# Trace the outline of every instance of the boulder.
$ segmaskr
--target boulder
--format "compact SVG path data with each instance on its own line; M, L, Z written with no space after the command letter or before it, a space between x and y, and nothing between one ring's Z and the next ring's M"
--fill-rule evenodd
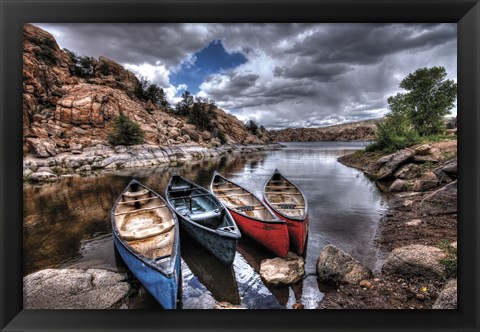
M444 165L433 170L434 173L437 177L442 183L448 183L452 181L457 179L457 158L455 158L445 163Z
M382 268L382 273L404 277L441 278L445 271L445 267L439 262L447 256L442 250L436 247L415 244L394 249L387 258Z
M420 167L418 165L411 163L412 164L407 164L400 167L393 173L393 176L398 179L408 180L413 179L419 176L421 171Z
M196 142L198 142L200 138L200 136L196 131L196 130L191 128L190 125L187 126L187 125L182 128L181 129L181 134L188 142L187 137Z
M31 274L23 278L23 309L105 309L118 308L127 297L131 289L130 284L126 281L127 275L100 269L90 269L86 270L78 269L46 269Z
M413 191L419 192L426 191L433 189L439 186L439 181L437 180L425 180L421 179L423 180L415 180L414 184L413 185Z
M57 153L55 146L54 142L53 144L49 139L30 138L26 138L25 141L29 150L30 151L31 151L33 155L40 158L44 158L52 156L55 156Z
M451 213L457 213L457 181L454 181L437 190L423 199L420 205L421 209L430 215L446 214Z
M416 155L427 155L429 154L431 149L431 145L429 144L424 144L415 148L414 153Z
M403 180L401 179L397 179L390 185L389 190L389 191L394 192L399 192L408 191L412 189L412 183L409 181Z
M291 252L284 258L278 257L271 259L262 260L260 266L260 276L265 283L271 285L287 285L292 284L300 280L304 274L304 262L303 258Z
M412 157L414 153L408 149L404 149L395 153L381 158L377 161L376 166L380 169L376 173L376 179L381 180L390 177L397 167L406 162Z
M53 174L54 173L47 172L41 171L43 172L35 172L29 175L28 179L31 181L36 182L50 181L54 181L57 180L57 175Z
M457 309L457 279L452 279L446 284L435 302L432 307L434 309Z
M356 260L351 256L340 249L332 245L327 245L321 250L317 263L317 276L320 282L331 284L343 284L347 283L352 284L357 284L362 280L371 278L373 275L370 269L369 269Z

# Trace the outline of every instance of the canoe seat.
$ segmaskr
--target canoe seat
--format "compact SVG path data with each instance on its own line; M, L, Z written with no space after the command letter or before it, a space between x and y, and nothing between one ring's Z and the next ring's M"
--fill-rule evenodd
M164 222L160 224L153 225L126 230L119 229L119 233L125 240L130 241L140 240L149 238L163 234L169 232L174 226L174 220L169 220L171 221Z
M186 184L180 184L178 185L173 185L171 186L171 190L175 190L173 191L180 190L184 190L191 189L191 186Z
M244 206L240 206L236 207L236 209L243 212L247 211L251 211L255 210L255 207L250 205L246 205Z
M198 213L190 213L188 217L193 221L204 226L213 228L218 227L218 226L221 221L221 212L217 209L214 210L206 211Z
M124 195L124 196L131 197L137 197L148 194L149 191L147 189L143 189L141 190L132 192L130 191L125 192Z
M284 203L282 204L278 204L278 208L283 209L295 209L296 205L297 204L288 203Z

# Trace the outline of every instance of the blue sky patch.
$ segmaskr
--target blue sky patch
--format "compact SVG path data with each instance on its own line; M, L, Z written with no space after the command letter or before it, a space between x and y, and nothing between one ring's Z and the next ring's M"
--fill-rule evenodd
M171 73L169 79L171 84L175 86L182 84L187 84L189 93L195 94L199 92L199 86L208 75L218 73L224 70L231 69L247 62L247 60L243 54L239 52L229 53L226 52L221 41L219 40L214 40L205 47L194 54L195 62L192 64L182 64L178 71ZM177 93L177 96L180 96L183 90Z

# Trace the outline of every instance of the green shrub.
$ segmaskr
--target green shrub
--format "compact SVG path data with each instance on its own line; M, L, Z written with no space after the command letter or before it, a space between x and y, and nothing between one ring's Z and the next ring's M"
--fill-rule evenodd
M194 102L188 114L188 122L195 125L199 128L205 130L211 130L211 123L215 116L214 109L217 107L213 101L206 98L196 97Z
M216 136L220 141L223 144L227 143L226 142L226 137L225 133L219 130L217 130Z
M446 257L439 262L443 265L444 265L445 269L445 277L446 279L455 278L457 277L457 248L451 245L448 241L445 240L440 242L441 243L437 246L441 249L445 251L446 255Z
M73 63L73 65L69 68L72 75L82 78L91 78L95 76L95 68L94 59L90 57L82 55L78 55L72 51L67 49L63 49L70 57Z
M51 40L49 38L45 38L41 39L33 38L32 42L41 48L34 51L34 52L37 58L38 59L47 64L52 65L56 65L58 61L54 50L55 46L55 43Z
M133 121L121 111L119 115L114 121L114 128L112 132L108 135L108 141L113 145L132 145L139 144L143 142L144 135L143 131L137 123Z
M393 112L387 115L385 122L377 125L376 141L370 144L366 147L366 151L370 152L375 151L379 151L392 152L418 143L421 141L420 137L416 131L412 127L408 118L402 114Z
M155 84L151 84L146 77L140 77L139 83L140 83L138 87L134 90L135 96L139 99L145 101L150 101L157 106L168 107L168 103L166 99L166 95L163 89L159 87Z
M98 70L102 75L107 76L111 74L110 68L109 67L105 62L101 62L98 66Z
M253 120L248 120L245 124L245 126L246 130L253 134L253 135L257 135L259 130L259 125Z

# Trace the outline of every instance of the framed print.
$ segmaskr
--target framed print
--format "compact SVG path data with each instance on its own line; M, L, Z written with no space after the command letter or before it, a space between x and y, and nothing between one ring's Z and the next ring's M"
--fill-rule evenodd
M1 317L1 331L36 330L239 330L478 331L479 145L480 4L473 0L458 2L444 0L375 2L363 1L277 1L239 2L215 1L1 1L2 25L1 88Z

